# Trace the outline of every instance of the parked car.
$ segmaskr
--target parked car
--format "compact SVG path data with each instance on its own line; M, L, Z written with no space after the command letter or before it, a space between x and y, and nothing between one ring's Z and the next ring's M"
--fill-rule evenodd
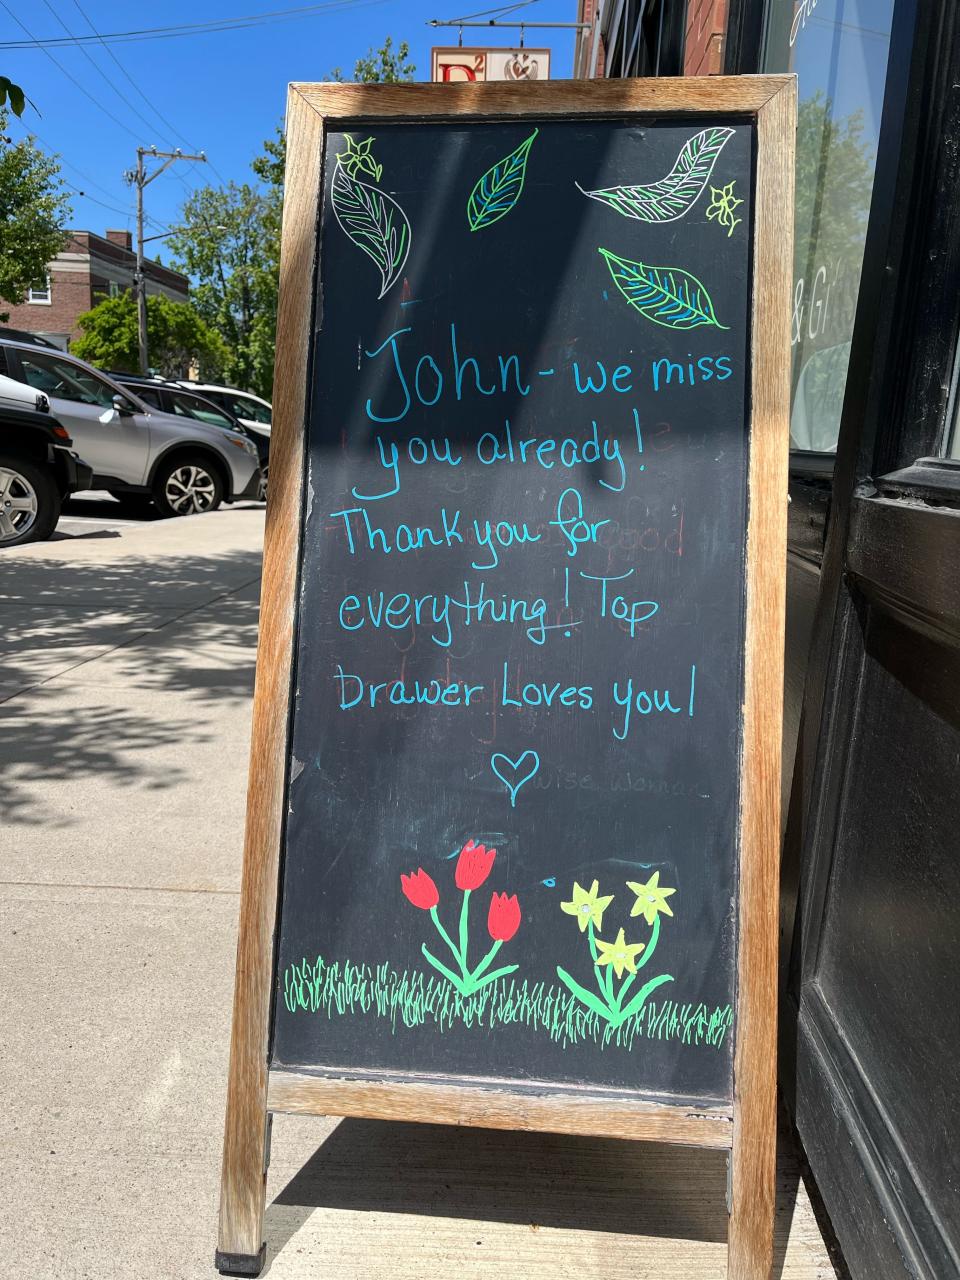
M66 426L83 458L94 468L94 487L103 488L120 499L151 499L163 515L173 516L213 510L223 501L258 496L260 481L257 448L247 436L190 418L159 412L100 371L73 356L0 338L0 372L47 394L53 414Z
M60 350L56 344L41 336L17 329L5 327L0 327L0 339L8 339L42 347L52 350Z
M48 398L44 393L26 384L17 381L4 375L0 375L0 405L31 410L35 412L49 412L50 407Z
M48 538L57 525L63 499L72 492L92 487L93 471L73 450L70 435L62 424L48 412L0 403L0 547L6 548Z
M183 380L178 385L202 395L238 418L246 427L255 432L270 437L272 421L272 407L269 402L252 393L221 385Z
M115 371L112 376L125 388L131 391L147 404L165 413L188 417L235 432L248 435L257 448L261 474L261 481L257 498L266 501L270 446L270 435L249 427L228 410L193 390L187 390L182 383L157 378L149 378Z

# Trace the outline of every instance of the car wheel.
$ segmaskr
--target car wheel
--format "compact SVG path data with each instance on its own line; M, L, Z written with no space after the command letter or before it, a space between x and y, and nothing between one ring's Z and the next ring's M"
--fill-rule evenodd
M261 473L258 487L257 500L265 503L267 499L268 472L269 468L267 464L261 465Z
M9 547L49 538L60 517L61 499L56 483L52 477L33 464L14 457L0 455L0 547Z
M223 484L213 468L203 457L196 456L177 459L161 465L156 475L153 490L154 502L163 516L176 516L196 514L214 510L221 505L223 494Z

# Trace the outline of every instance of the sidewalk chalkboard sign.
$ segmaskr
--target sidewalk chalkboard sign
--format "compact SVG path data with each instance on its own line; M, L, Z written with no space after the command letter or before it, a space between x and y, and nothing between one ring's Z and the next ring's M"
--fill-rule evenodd
M255 1275L261 1263L265 1122L272 1111L312 1112L657 1139L731 1150L730 1275L766 1275L772 1231L779 735L785 533L793 86L785 77L515 86L293 86L290 100L276 409L218 1258L221 1270Z

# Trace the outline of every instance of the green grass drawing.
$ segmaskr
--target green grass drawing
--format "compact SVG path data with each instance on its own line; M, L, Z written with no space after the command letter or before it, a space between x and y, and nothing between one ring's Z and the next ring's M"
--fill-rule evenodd
M398 972L386 962L374 968L349 961L327 963L320 955L316 960L290 964L283 971L283 1001L290 1014L301 1011L333 1019L344 1016L365 1016L387 1020L395 1033L399 1024L409 1028L428 1025L441 1032L460 1026L478 1030L518 1024L542 1031L561 1046L591 1041L603 1049L611 1045L629 1051L637 1040L675 1041L720 1049L732 1024L734 1016L730 1005L713 1007L674 1000L648 1000L641 1010L614 1028L559 984L500 979L464 998L446 981L416 970Z

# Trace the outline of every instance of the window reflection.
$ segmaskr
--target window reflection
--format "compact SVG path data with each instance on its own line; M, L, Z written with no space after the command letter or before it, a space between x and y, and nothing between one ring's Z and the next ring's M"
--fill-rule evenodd
M795 449L831 452L836 448L872 191L894 0L775 0L770 11L764 58L764 70L797 72L799 93L796 174L796 203L792 334L793 354L791 440Z

